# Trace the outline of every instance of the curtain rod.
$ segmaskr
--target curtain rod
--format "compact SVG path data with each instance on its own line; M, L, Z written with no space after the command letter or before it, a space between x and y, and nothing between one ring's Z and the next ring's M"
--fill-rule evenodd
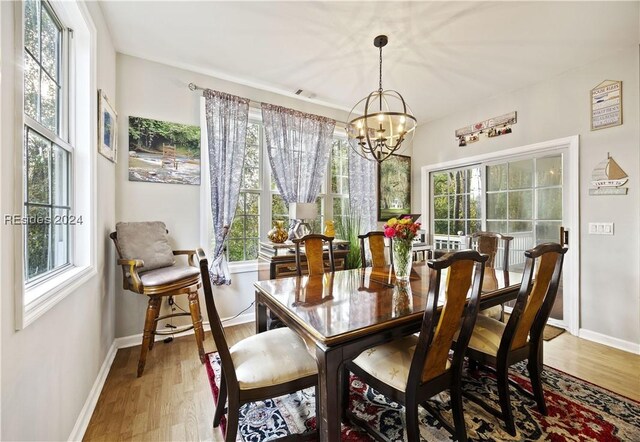
M209 88L204 88L199 86L192 82L188 84L188 88L192 91L202 90L203 91L208 89ZM260 102L253 100L249 99L250 105L251 106L252 104L254 108L256 108L260 109L261 107L262 102ZM341 125L345 127L348 126L346 122L336 120L336 123Z

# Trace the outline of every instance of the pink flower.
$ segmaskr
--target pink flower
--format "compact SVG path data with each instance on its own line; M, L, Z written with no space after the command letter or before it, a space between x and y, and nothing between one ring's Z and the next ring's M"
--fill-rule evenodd
M391 227L387 227L384 229L384 233L385 237L389 238L393 238L395 236L396 232L397 231L393 228Z

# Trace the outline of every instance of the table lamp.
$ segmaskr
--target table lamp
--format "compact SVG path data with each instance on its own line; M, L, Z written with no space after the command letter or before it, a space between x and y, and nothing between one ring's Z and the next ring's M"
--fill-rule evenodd
M317 207L315 203L293 203L289 205L289 216L291 220L295 220L294 226L290 232L289 238L301 238L313 232L306 220L317 218Z

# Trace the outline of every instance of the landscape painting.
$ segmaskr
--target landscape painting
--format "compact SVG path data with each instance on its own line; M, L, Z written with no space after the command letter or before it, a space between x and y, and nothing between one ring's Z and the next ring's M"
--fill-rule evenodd
M162 183L200 185L200 127L137 117L129 117L129 180Z
M391 218L411 213L411 158L407 156L395 155L391 155L386 160L379 164L378 173L378 221L386 221Z

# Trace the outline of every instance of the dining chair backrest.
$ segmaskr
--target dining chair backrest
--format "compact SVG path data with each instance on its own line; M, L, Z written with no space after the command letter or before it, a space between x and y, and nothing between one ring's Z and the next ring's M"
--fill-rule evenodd
M510 244L514 237L492 232L476 232L471 235L469 247L489 256L486 266L494 268L496 267L496 262L495 262L499 247L500 240L502 241L503 249L503 258L500 264L503 270L508 271L509 265L509 258Z
M382 267L386 265L384 236L384 232L378 231L372 231L362 235L358 235L360 242L360 250L362 266L363 268L367 266L366 255L365 242L368 238L369 249L371 257L371 267Z
M304 243L308 274L313 275L323 274L325 270L324 261L324 249L325 242L328 246L329 268L331 272L335 271L335 267L333 253L333 237L329 237L321 234L311 234L303 237L291 240L295 243L296 266L298 276L302 276L301 253L300 246Z
M499 353L517 349L526 345L529 338L533 341L538 340L541 336L552 309L560 282L563 261L567 248L555 243L545 243L525 252L526 261L521 286L514 307L507 323L499 349Z
M409 375L409 382L426 382L444 373L447 369L450 349L455 335L460 330L453 356L452 368L461 369L465 349L468 343L477 316L485 263L488 257L472 250L464 250L458 252L450 253L438 259L428 261L430 271L429 292L418 343L414 355ZM448 269L444 290L444 302L438 317L438 299L440 295L441 276L444 269ZM437 318L437 324L433 325Z
M235 369L231 356L220 317L214 300L212 288L211 277L209 271L209 264L203 249L197 248L197 258L199 262L203 289L207 313L209 320L211 332L214 340L215 346L220 358L223 372L226 378L227 382L237 384L237 379Z

